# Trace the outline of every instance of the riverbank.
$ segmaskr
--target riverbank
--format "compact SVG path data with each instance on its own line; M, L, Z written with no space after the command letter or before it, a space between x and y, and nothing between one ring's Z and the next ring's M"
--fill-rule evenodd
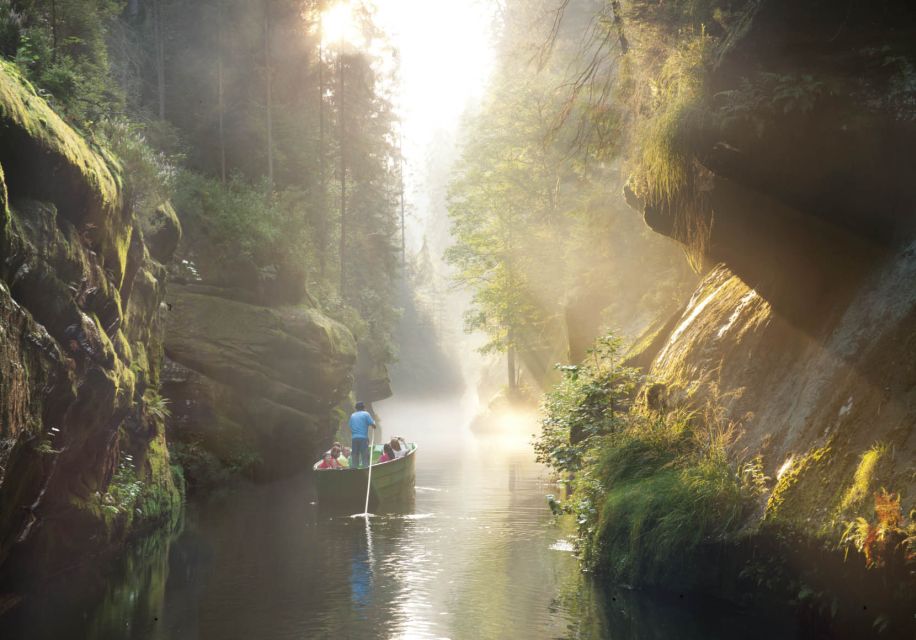
M558 491L545 468L533 462L528 440L535 423L517 419L502 430L475 437L460 402L419 405L392 400L379 407L388 428L420 441L416 502L412 512L370 519L368 531L364 520L325 517L315 503L307 475L261 485L244 485L202 501L190 501L180 531L161 532L137 543L107 571L95 574L102 590L89 597L89 582L75 574L60 580L58 592L19 611L16 628L0 620L3 638L113 637L150 640L210 637L255 637L267 639L334 632L344 626L354 637L483 638L522 637L596 639L610 637L671 638L730 638L743 629L759 629L759 637L795 637L791 620L763 622L738 608L686 597L655 596L606 586L582 573L572 552L571 530L551 515L543 496ZM437 433L425 430L423 418L430 415L454 415L456 420Z

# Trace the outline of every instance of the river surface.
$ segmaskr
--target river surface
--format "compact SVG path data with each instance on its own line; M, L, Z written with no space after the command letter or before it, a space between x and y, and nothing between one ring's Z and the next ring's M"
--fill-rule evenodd
M2 638L240 639L367 638L682 638L792 637L791 629L759 626L728 610L699 608L675 597L662 600L598 585L579 572L566 527L551 516L544 495L557 492L545 469L534 462L530 444L534 416L511 414L472 430L467 404L431 404L390 401L376 405L385 430L418 442L416 500L405 513L381 515L368 519L328 515L318 508L308 476L268 485L243 487L188 507L182 525L175 531L162 531L139 542L111 567L62 577L38 600L30 601L0 627Z

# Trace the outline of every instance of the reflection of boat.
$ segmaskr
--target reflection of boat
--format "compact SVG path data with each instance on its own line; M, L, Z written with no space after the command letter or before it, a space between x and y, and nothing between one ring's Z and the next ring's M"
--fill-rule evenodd
M403 457L380 464L376 462L381 455L383 445L374 445L372 453L372 473L369 503L370 509L376 509L380 507L393 508L410 502L414 492L415 482L415 459L418 446L414 443L408 443L408 452ZM319 461L313 467L315 482L319 503L323 507L339 507L344 510L364 507L368 477L368 468L350 469L318 469Z

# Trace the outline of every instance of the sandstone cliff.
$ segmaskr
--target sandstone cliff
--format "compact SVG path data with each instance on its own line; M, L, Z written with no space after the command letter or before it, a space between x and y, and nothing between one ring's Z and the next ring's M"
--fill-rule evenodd
M172 252L164 238L179 236L178 223L165 204L158 213L134 211L124 203L119 163L63 122L9 64L0 62L0 164L3 180L0 190L0 518L0 572L8 573L25 566L34 578L89 551L100 550L146 524L162 520L177 512L181 497L172 474L165 442L162 405L157 393L161 347L160 304L164 296L164 267ZM161 241L150 245L144 240L144 226Z
M654 403L722 406L725 420L739 427L735 451L762 456L773 485L762 519L793 523L837 542L839 523L857 515L872 517L874 492L883 487L901 494L904 514L914 506L916 389L916 265L914 240L916 117L912 76L916 22L913 10L902 3L884 3L883 11L856 4L775 1L742 3L742 13L708 58L710 69L674 133L677 161L690 170L678 192L666 193L647 171L632 181L626 195L654 230L681 240L701 256L707 274L681 315L643 356L659 386L652 390Z
M356 358L356 343L348 330L307 303L299 306L264 306L246 298L240 290L194 284L170 287L165 349L167 357L163 390L173 402L170 435L193 485L201 486L218 480L235 471L260 479L288 475L308 467L319 447L326 444L338 427L332 412L334 407L345 400L352 386L352 371Z

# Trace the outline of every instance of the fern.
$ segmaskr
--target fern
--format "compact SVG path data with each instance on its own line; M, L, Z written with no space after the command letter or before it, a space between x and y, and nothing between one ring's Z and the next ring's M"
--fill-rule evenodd
M144 399L146 410L148 414L160 420L165 420L171 417L171 412L168 406L171 402L154 391L150 390L145 394Z
M916 525L913 521L911 511L909 519L902 514L900 493L889 493L883 488L874 494L875 507L874 520L870 521L860 516L847 523L841 538L840 545L845 547L847 556L849 548L854 548L864 555L867 568L880 568L886 566L897 551L902 551L905 562L911 563L916 561L914 545L916 541Z

